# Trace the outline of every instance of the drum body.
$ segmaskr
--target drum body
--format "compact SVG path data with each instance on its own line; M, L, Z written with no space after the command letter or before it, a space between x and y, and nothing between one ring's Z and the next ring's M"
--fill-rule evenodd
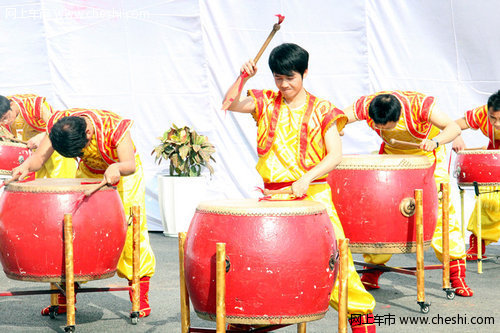
M18 166L22 163L31 155L31 151L24 144L11 142L7 141L0 141L0 174L6 175L10 175L12 169Z
M63 282L65 268L63 226L63 221L65 213L72 213L73 231L74 277L75 281L85 281L106 278L114 275L125 241L127 226L122 204L118 193L115 188L104 188L85 198L84 191L96 185L81 185L82 181L95 183L96 179L39 179L30 182L9 184L0 198L0 257L4 271L10 279L32 281Z
M204 202L199 205L192 220L185 243L185 275L189 295L196 313L202 318L215 321L216 311L216 275L215 263L216 243L221 242L226 243L227 264L229 268L226 274L226 308L227 322L247 324L276 324L295 323L314 320L322 318L328 309L330 296L337 273L337 244L331 222L322 204L310 201L260 201L248 199L237 201Z
M484 186L496 186L500 185L500 150L470 150L468 151L461 151L457 153L455 164L455 170L454 174L457 179L457 183L461 186L472 186L474 181Z
M344 155L342 162L334 170L329 173L327 180L331 187L333 202L345 232L345 236L350 239L350 248L353 253L373 253L377 254L408 253L416 251L416 238L415 215L412 215L412 200L415 189L423 189L424 248L429 248L436 225L438 205L437 192L434 176L434 167L425 156L403 155Z

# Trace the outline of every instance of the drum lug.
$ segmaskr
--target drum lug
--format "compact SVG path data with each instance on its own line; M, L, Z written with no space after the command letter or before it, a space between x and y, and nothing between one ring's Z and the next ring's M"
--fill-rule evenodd
M25 161L24 156L20 155L18 158L19 165L20 164L21 164Z
M402 215L406 217L410 217L414 215L415 213L415 199L411 197L407 197L407 198L402 199L401 203L400 201L399 209Z
M336 253L332 254L329 260L329 265L330 271L334 272L335 265L339 258L339 251L336 251Z
M461 170L461 168L460 167L456 167L453 173L453 176L456 178L458 178L460 174Z

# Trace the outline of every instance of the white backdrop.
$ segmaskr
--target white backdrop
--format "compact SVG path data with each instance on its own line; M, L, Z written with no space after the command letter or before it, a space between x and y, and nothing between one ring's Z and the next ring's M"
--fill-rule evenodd
M147 211L150 230L161 230L157 194L156 176L168 165L155 165L150 153L158 138L172 123L191 126L208 137L217 147L215 174L209 182L209 199L255 197L254 187L261 182L254 168L257 158L255 150L255 124L249 115L225 114L219 110L225 90L233 83L243 62L254 57L276 21L275 13L286 15L282 27L259 62L259 72L245 88L275 88L267 63L270 49L283 42L295 42L310 51L309 75L305 82L306 89L318 96L329 99L340 108L346 107L361 95L387 89L415 90L436 96L441 108L455 120L470 108L485 104L489 95L500 88L499 2L495 0L429 0L411 1L389 0L246 0L121 0L1 0L0 5L0 94L33 93L46 96L56 109L79 107L108 109L135 121L132 134L144 164L147 184ZM365 124L349 125L343 138L343 153L368 153L378 149L379 139ZM470 146L484 145L487 140L480 133L468 131L463 135ZM453 185L456 208L460 204ZM472 198L469 193L467 211Z

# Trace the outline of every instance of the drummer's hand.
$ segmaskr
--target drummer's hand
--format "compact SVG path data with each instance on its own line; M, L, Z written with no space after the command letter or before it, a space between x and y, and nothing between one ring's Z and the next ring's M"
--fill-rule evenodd
M303 196L306 195L308 189L311 182L303 178L300 178L292 184L291 188L294 196L298 198Z
M30 172L29 167L26 162L20 165L12 170L12 177L11 181L22 180L28 176L29 172Z
M421 149L425 151L430 151L428 152L435 150L438 146L437 142L428 139L424 139L421 143L419 147Z
M27 141L27 147L32 150L37 149L40 144L40 143L44 137L45 137L46 133L39 133Z
M246 72L248 74L248 78L252 77L257 73L257 69L256 65L253 60L249 60L244 64L243 65L240 70L240 73Z
M453 151L458 152L464 150L466 147L466 145L462 137L463 136L458 136L453 142L452 147Z
M116 184L119 182L121 175L118 163L114 163L114 164L109 165L104 174L104 178L105 180L106 178L107 184L112 185Z

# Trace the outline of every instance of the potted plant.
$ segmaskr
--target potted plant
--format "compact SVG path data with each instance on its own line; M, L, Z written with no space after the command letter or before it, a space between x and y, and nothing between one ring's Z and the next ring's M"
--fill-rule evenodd
M186 126L178 127L174 124L159 138L160 142L154 149L151 154L155 156L155 161L159 164L164 160L169 161L169 172L158 176L159 197L160 209L165 236L177 237L178 232L183 232L187 231L197 205L203 198L206 186L206 178L200 175L205 166L212 176L214 170L210 162L215 160L212 156L215 152L215 146L209 142L207 137L199 134L194 130Z

